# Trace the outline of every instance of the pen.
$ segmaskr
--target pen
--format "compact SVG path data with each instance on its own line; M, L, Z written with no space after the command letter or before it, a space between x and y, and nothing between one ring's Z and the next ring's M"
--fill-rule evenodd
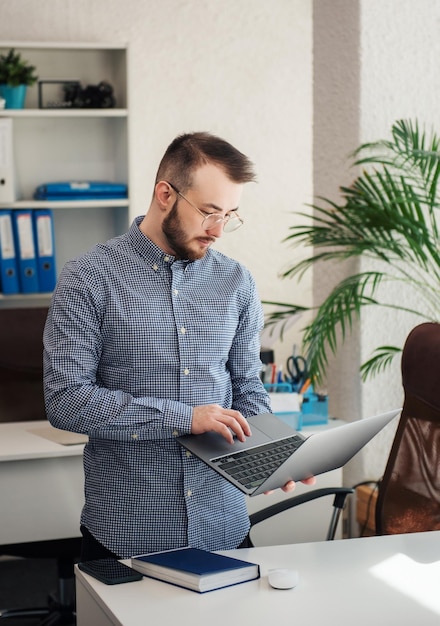
M280 365L278 370L277 377L277 383L283 383L283 379L282 366Z
M311 382L311 379L309 378L308 377L302 386L299 392L300 394L304 394L310 386Z

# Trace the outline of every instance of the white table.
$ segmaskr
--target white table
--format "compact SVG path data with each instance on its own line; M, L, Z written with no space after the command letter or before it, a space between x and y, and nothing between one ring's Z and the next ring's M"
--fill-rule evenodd
M269 626L273 624L295 624L303 626L339 626L343 625L370 626L377 624L389 626L437 626L440 622L440 595L437 587L440 577L440 530L430 533L351 539L239 550L226 553L260 564L262 577L258 580L200 595L194 592L147 578L137 582L107 586L76 569L77 603L77 626L173 626L226 626ZM267 584L268 569L282 566L298 568L300 578L298 586L291 590L274 590Z
M82 458L84 444L62 445L30 431L35 430L44 434L49 427L48 421L30 421L28 422L0 423L0 545L76 537L80 536L79 526L80 514L84 501L84 480Z

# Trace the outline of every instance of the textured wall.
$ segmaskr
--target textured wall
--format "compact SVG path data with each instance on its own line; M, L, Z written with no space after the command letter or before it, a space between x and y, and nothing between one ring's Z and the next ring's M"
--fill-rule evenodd
M439 128L438 95L440 88L440 74L437 61L440 54L439 24L440 20L440 4L434 0L419 0L416 4L409 0L314 0L315 95L314 180L316 192L337 198L337 187L350 181L357 172L347 172L348 154L362 142L388 137L392 123L399 118L418 118L420 122ZM402 345L409 331L418 321L403 314L381 310L371 310L363 312L361 322L353 336L334 362L329 383L333 412L349 420L399 406L403 400L400 372L400 359L385 373L364 384L359 379L358 368L378 345ZM395 429L391 425L369 444L362 455L349 465L344 474L346 483L351 484L364 479L376 479L382 475ZM332 283L332 273L339 273L342 268L332 268L321 276L316 272L314 297L319 301ZM390 301L401 302L405 292L389 292ZM329 67L329 75L325 75L325 67L315 62L319 59ZM360 267L363 271L372 267L363 261Z
M390 128L395 120L405 118L418 119L420 123L434 128L440 133L440 117L438 109L438 95L440 91L440 75L438 67L440 52L439 26L440 22L440 3L435 0L420 0L416 5L410 0L362 0L362 29L361 52L362 57L361 102L361 139L367 141L389 136ZM410 329L422 321L406 314L376 310L363 319L361 339L361 359L366 360L374 348L380 345L402 345ZM362 400L365 414L373 413L385 406L398 406L403 400L399 358L388 373L364 385ZM372 455L366 460L365 470L369 475L381 467L381 448L379 444L377 458ZM390 298L402 304L411 306L411 301L406 300L405 290L394 286ZM388 439L384 434L377 444L382 443L383 453L388 452Z
M337 201L340 185L349 183L353 174L348 168L347 155L359 143L360 75L360 28L358 3L345 0L335 0L329 3L318 0L314 3L313 25L314 33L314 135L313 139L314 157L314 193L316 197L324 196ZM357 418L360 412L359 365L359 332L357 327L340 348L336 358L331 358L328 379L330 409L331 413L349 420ZM356 264L350 261L350 265L324 262L314 273L314 302L319 305L331 289L347 272L356 270Z

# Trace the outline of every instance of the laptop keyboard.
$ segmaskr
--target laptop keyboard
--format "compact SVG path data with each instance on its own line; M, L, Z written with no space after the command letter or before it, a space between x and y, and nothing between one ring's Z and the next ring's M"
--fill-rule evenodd
M285 439L268 443L249 450L239 451L226 456L219 457L211 460L216 465L235 479L248 489L254 489L258 487L305 441L303 437L294 435Z

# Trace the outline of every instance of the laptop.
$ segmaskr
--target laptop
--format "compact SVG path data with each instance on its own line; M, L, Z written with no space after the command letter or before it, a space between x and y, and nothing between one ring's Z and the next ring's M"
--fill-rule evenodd
M199 435L184 435L177 438L179 443L247 495L255 496L273 489L279 488L291 480L298 481L330 471L343 466L382 429L401 412L400 408L382 414L321 431L306 437L301 433L296 431L272 413L259 414L248 418L252 433L244 443L235 438L231 445L219 433L209 432Z

